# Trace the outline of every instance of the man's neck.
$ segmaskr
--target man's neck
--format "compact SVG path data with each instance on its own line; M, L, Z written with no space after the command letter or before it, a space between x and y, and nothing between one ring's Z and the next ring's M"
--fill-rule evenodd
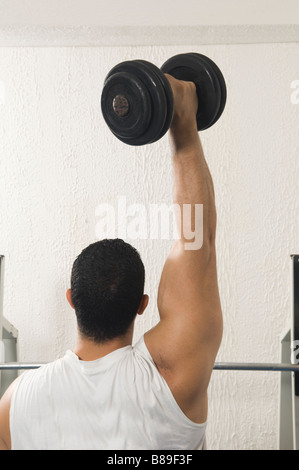
M105 356L113 351L132 344L132 336L129 334L125 336L116 338L103 343L97 343L90 339L83 336L79 334L76 346L73 350L80 360L87 361L92 361L100 358Z

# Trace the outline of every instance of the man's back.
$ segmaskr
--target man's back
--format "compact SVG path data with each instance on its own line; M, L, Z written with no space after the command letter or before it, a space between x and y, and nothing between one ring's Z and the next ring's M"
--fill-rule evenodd
M128 346L118 349L96 361L81 361L73 352L68 351L64 357L35 371L23 374L12 397L10 415L12 449L126 449L198 449L203 448L206 425L193 423L183 413L177 404L168 386L156 367L146 347L142 337L134 347Z

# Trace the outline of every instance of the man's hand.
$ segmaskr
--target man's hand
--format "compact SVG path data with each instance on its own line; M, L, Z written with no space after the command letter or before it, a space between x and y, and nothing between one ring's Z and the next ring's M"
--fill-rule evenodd
M168 74L165 75L171 86L174 97L174 115L171 127L175 127L178 122L185 124L186 126L195 124L196 128L196 116L198 108L198 101L195 84L192 82L186 82L179 80Z

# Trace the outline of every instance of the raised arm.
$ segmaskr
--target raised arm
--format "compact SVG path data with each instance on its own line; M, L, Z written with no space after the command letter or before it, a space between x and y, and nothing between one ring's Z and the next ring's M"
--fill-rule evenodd
M207 390L216 356L222 339L222 317L217 278L215 240L216 230L216 218L215 197L212 179L206 162L196 126L197 97L194 84L177 80L167 75L174 93L175 113L170 132L174 178L174 203L180 207L181 211L177 212L177 221L180 238L175 243L166 261L161 277L158 294L158 307L161 321L154 328L145 334L145 342L160 372L166 380L178 404L189 418L196 422L206 421L207 411ZM202 204L204 217L200 217L200 208ZM194 241L190 240L191 232L195 233ZM191 220L187 216L191 212Z

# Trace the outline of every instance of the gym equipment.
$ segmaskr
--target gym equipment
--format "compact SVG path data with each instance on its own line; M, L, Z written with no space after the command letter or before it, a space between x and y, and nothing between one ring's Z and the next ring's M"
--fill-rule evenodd
M296 365L284 363L228 363L215 363L213 369L216 370L239 371L253 371L276 372L299 372L299 365ZM26 370L37 369L41 367L47 363L11 363L0 363L0 370Z
M4 273L5 257L2 255L0 255L0 362L6 363L10 363L18 360L18 332L16 328L4 317L3 312L3 304L4 282ZM17 370L11 369L6 369L0 368L0 399L12 381L17 378L18 375Z
M198 131L207 129L216 123L222 114L225 107L227 94L225 80L218 66L209 58L201 54L195 53L177 54L165 62L160 69L153 64L144 60L125 61L112 68L105 79L101 99L101 107L103 116L112 133L120 140L128 145L139 146L155 142L163 137L171 125L174 109L174 100L171 86L164 74L168 74L178 79L195 82L199 104L196 118Z

